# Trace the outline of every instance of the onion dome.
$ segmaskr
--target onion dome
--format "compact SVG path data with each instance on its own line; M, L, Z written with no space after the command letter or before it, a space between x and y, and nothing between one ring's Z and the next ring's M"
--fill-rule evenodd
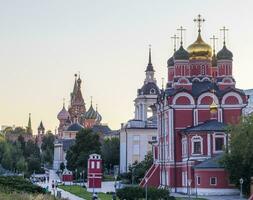
M174 60L173 55L172 57L168 59L167 64L168 67L174 66Z
M181 45L179 49L175 52L173 56L174 58L174 60L188 60L189 58L189 53L184 49L182 45Z
M84 128L83 126L78 123L74 123L72 124L68 127L66 131L70 131L77 132Z
M84 114L84 118L87 119L96 119L97 117L97 113L94 109L92 105L92 102L91 105L87 112Z
M217 60L232 60L233 59L233 55L231 51L226 48L226 45L224 45L222 49L217 53Z
M205 59L211 60L212 58L212 50L211 46L204 42L201 36L200 31L199 32L198 37L196 41L187 48L188 53L189 51L189 56L190 60L207 60Z
M96 122L99 123L102 121L102 116L97 112Z
M57 116L58 120L67 120L69 117L70 116L68 112L65 108L65 105L63 105L63 107L61 111L59 112Z

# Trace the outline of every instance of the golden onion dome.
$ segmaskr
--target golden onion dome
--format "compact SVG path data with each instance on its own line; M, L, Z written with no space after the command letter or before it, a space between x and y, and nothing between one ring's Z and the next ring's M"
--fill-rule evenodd
M199 32L198 37L196 41L187 48L187 50L189 54L189 59L192 60L207 60L205 59L211 60L212 58L212 50L211 46L204 42L201 36L200 31Z

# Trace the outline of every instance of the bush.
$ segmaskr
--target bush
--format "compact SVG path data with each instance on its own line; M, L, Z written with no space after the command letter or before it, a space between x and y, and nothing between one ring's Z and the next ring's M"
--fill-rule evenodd
M45 193L45 189L36 185L34 185L29 181L23 178L24 177L10 176L0 176L0 186L8 191L13 192L11 191L34 193Z
M136 200L145 198L145 188L137 187L125 187L125 188L117 190L117 195L119 198L121 200L125 199L130 200ZM165 189L159 189L151 187L149 187L147 193L148 191L148 199L151 200L171 200L175 199L175 198L169 195L169 191Z

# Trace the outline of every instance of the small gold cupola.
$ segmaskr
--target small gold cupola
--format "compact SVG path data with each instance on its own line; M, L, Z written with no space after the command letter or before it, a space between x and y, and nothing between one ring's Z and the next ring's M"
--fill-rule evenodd
M198 36L196 41L187 48L187 50L189 54L189 59L192 60L211 60L212 58L212 50L211 46L204 42L201 36L201 22L202 24L205 20L201 18L201 15L198 15L198 18L193 20L198 23Z

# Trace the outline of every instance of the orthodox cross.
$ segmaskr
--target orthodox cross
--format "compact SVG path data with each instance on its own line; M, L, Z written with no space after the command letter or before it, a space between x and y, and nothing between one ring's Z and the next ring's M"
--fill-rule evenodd
M200 34L201 30L201 24L206 21L204 20L206 19L202 18L203 17L199 14L197 18L194 19L194 22L196 22L198 27L198 31Z
M180 44L182 47L183 41L183 31L186 31L186 29L184 29L181 25L179 29L176 30L180 31Z
M180 37L176 36L176 34L172 37L170 38L173 39L174 53L176 51L176 47L177 41L179 38Z
M224 26L222 29L219 30L223 32L223 43L225 47L226 42L225 38L226 40L226 31L230 30L228 29Z
M215 35L213 35L210 39L212 40L213 44L213 51L215 54L215 46L216 40L218 40L217 36L216 38Z

